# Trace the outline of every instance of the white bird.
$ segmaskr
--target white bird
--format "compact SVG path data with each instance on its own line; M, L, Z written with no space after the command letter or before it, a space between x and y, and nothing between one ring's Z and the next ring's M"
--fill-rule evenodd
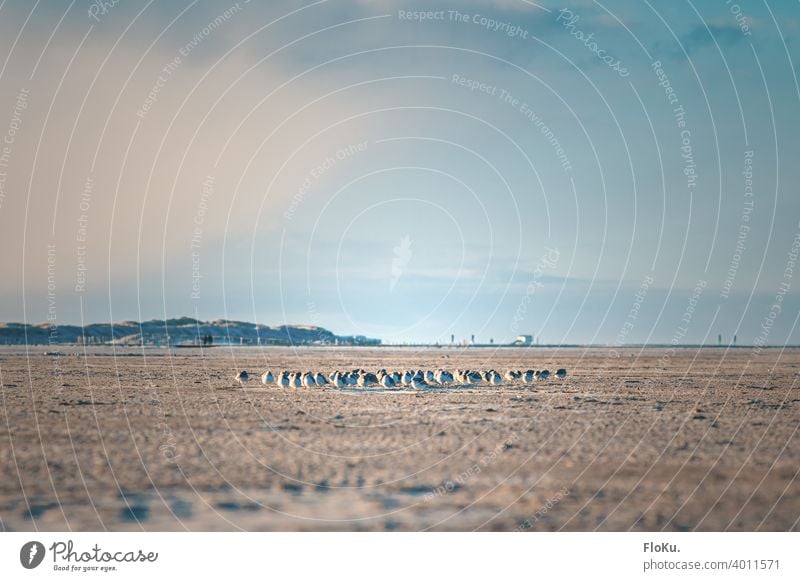
M376 375L371 373L365 373L359 376L358 385L364 387L370 387L374 386L378 384L378 379Z
M339 372L334 372L332 376L331 380L334 386L338 388L342 388L345 386L345 382Z
M423 388L427 387L427 385L424 379L419 375L415 375L412 379L412 387L415 389L423 389Z
M307 372L302 375L302 382L305 387L309 388L315 386L316 384L314 377L310 372Z
M271 371L267 371L261 376L262 383L266 385L271 384L275 382L275 378Z
M479 371L468 371L467 373L467 377L470 383L480 383L483 381L483 377Z
M527 370L524 375L524 379L525 383L532 383L535 379L535 374L534 370Z
M567 370L563 368L561 368L557 370L556 375L558 378L562 379L566 377L567 375Z
M450 383L454 380L453 374L446 370L438 370L436 378L437 382L442 385L446 385Z
M381 385L385 388L391 388L395 387L395 383L393 379L390 375L386 374L381 378Z
M329 382L328 381L325 376L321 373L317 373L316 376L316 384L319 385L325 385Z
M424 377L427 383L432 384L436 382L433 371L429 370L428 369L425 373Z
M402 383L407 386L410 385L413 379L413 373L409 370L408 370L403 373L402 378Z
M289 379L289 374L287 371L283 371L279 376L279 384L284 387L288 387L290 382Z
M549 370L545 369L546 370L541 370L538 375L539 379L545 380L549 378L550 374Z
M249 375L247 371L239 371L235 376L234 380L241 385L246 384L249 380Z
M496 385L500 385L502 382L502 378L499 373L495 372L493 372L489 380L491 384Z
M303 384L302 381L301 374L300 374L296 372L292 374L292 385L296 388L301 388Z

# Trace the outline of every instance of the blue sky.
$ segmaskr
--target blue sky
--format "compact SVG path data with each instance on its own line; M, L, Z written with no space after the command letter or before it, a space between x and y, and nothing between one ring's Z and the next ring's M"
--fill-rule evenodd
M718 333L749 344L761 336L768 344L800 343L796 322L800 279L791 261L800 233L798 44L800 5L792 2L420 2L121 2L102 11L90 2L6 2L0 10L0 132L13 131L0 201L0 235L3 245L0 320L79 322L191 316L250 320L268 324L315 323L337 332L379 336L388 341L449 341L450 335L502 342L524 332L554 343L716 342ZM52 278L48 281L48 244L53 246ZM24 110L17 106L21 90L28 91Z

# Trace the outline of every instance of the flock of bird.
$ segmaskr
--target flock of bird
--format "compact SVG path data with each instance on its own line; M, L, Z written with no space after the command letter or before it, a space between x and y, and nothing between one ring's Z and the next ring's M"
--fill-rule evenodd
M362 369L357 369L350 371L335 371L327 375L322 373L287 371L274 373L267 371L261 375L261 380L264 385L275 385L291 388L308 388L320 386L328 386L336 388L357 387L411 388L420 389L427 387L445 387L452 385L480 384L499 385L505 380L512 382L521 381L527 384L549 379L551 375L550 370L508 370L504 376L492 369L486 371L468 370L458 370L454 373L441 369L435 370L406 370L401 372L382 369L375 373L368 372ZM233 379L240 384L246 384L252 375L246 371L239 371ZM565 368L556 370L555 377L562 379L568 374Z

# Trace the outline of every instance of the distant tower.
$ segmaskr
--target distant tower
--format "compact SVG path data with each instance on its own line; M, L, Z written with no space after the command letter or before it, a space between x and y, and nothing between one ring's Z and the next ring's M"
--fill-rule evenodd
M490 344L494 344L494 342L493 338L490 338Z
M451 334L451 345L454 344L454 336L455 338L454 334Z
M733 345L736 346L737 338L737 337L735 334L733 337Z
M718 336L718 346L721 346L722 340L722 336L720 333Z
M473 333L471 336L471 343L474 344L475 344L475 336Z

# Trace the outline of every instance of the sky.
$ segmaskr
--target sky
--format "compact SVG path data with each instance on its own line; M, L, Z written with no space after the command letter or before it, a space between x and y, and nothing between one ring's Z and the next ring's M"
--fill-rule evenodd
M0 8L0 321L69 324L188 316L276 324L316 324L339 334L363 334L391 342L510 341L520 334L534 335L543 343L718 343L799 344L800 152L799 3L773 1L467 1L165 2L7 1Z

